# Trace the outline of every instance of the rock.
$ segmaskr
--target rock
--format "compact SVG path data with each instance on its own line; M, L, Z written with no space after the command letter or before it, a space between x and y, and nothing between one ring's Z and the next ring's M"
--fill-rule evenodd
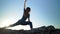
M0 28L0 34L60 34L60 29L56 29L54 26L50 25L51 26L46 26L48 27L44 26L36 28L34 28L31 30L14 30L8 29Z

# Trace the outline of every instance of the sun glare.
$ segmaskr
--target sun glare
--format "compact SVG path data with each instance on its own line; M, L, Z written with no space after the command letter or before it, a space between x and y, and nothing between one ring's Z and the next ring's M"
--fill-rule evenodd
M29 25L18 25L14 27L5 28L7 29L18 30L22 30L20 29L26 30L30 30L30 29ZM5 27L15 23L15 21L10 19L6 19L4 20L3 20L0 27Z

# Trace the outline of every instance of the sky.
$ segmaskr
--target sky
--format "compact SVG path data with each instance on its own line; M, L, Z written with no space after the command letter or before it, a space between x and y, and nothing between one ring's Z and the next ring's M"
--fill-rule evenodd
M30 15L30 19L33 24L34 29L35 28L43 26L47 26L52 25L56 27L54 28L60 28L60 0L27 0L27 4L26 7L30 7L31 9ZM8 26L15 23L22 18L22 17L24 10L23 11L24 7L24 0L0 0L0 27L3 27ZM10 28L11 29L18 29L16 30L21 29L30 29L29 26L29 25L24 26L22 25L17 25L19 26L11 27ZM8 28L8 29L9 29L9 28Z

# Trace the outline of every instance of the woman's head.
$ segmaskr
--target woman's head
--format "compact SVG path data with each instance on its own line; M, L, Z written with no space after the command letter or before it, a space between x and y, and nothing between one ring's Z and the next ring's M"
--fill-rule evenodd
M27 7L26 10L28 12L32 11L31 10L30 7Z
M28 15L29 14L31 10L30 7L27 7L24 12L24 16Z

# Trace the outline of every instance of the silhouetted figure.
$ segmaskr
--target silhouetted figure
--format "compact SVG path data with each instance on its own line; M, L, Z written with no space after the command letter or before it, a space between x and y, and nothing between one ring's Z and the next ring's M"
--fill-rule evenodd
M18 25L30 25L31 30L33 28L32 23L31 21L30 23L30 11L31 11L30 7L27 7L26 9L26 1L28 0L25 0L24 3L24 12L22 18L16 22L16 23L9 26L10 27L12 27ZM27 23L26 20L26 19L28 19Z

